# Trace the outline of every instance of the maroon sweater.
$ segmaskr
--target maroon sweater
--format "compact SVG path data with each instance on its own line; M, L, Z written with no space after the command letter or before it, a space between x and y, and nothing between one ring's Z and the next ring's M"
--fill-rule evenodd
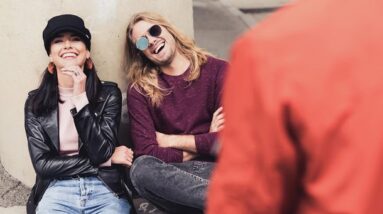
M161 87L172 89L170 94L165 96L159 107L154 107L148 97L140 93L134 88L128 88L128 109L131 126L131 132L134 148L135 156L147 155L151 155L160 159L166 162L182 162L183 155L181 150L170 148L160 148L156 140L156 131L166 134L187 135L194 135L197 149L200 159L210 155L211 148L218 134L214 133L209 133L209 129L213 114L221 106L221 97L223 80L227 64L225 61L211 57L209 57L207 62L201 68L200 77L190 84L184 80L190 72L187 69L181 76L170 76L163 73L159 74L159 83Z

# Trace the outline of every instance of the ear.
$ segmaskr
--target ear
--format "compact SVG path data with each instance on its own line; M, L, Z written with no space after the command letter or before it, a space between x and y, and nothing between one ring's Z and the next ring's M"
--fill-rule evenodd
M86 52L86 59L89 59L91 54L90 55L90 51L88 49Z
M52 62L53 64L53 58L50 53L49 58L51 63Z
M53 62L50 62L47 67L48 72L52 74L53 74L54 70L55 70L55 66Z

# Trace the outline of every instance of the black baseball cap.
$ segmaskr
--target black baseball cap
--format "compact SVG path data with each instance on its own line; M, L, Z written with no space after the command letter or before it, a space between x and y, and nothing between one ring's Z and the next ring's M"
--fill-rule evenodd
M50 51L50 44L57 34L64 32L72 32L81 37L85 44L88 50L90 50L91 45L90 40L91 42L91 35L89 30L85 27L84 22L81 18L75 15L69 14L65 14L57 16L51 18L48 22L43 32L43 35L44 45L48 55L49 55Z

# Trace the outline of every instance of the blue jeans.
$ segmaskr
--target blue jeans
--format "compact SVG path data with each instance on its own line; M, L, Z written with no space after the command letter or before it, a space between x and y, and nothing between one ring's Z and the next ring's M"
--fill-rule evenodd
M131 207L127 199L123 198L119 198L105 186L103 182L98 177L92 176L94 177L85 177L62 180L53 180L44 194L36 209L36 214L69 213L113 213L129 213Z
M130 175L132 183L139 195L150 201L167 212L172 213L202 213L205 206L206 192L209 182L210 175L214 166L214 162L194 161L188 161L180 163L172 163L168 164L152 156L141 156L135 160L130 170Z

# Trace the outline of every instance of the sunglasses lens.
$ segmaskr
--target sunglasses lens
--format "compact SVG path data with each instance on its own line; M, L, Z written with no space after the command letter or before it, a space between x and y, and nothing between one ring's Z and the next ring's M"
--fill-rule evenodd
M142 51L143 51L148 48L149 44L149 43L148 39L144 36L140 37L136 42L136 48Z
M149 30L149 34L154 37L156 37L160 35L162 31L160 26L158 25L153 25Z

